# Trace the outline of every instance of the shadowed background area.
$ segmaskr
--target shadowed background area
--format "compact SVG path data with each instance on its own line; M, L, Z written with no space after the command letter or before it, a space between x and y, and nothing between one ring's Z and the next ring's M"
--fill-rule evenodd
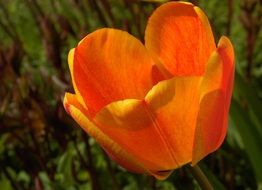
M158 181L149 176L132 174L121 168L114 162L110 160L100 147L67 115L62 105L62 101L65 91L73 92L67 61L67 56L70 49L74 47L82 37L99 28L110 27L121 29L127 31L143 41L145 27L148 18L154 9L160 5L163 0L159 2L132 0L0 0L0 190L7 190L120 190L147 190L151 189L164 190L187 189L200 189L186 167L174 171L172 175L165 181ZM191 2L200 7L209 17L216 40L223 35L228 36L234 45L236 57L236 72L234 90L230 112L229 127L227 137L220 149L200 162L201 166L213 185L215 189L257 189L262 188L262 65L262 0L196 0Z

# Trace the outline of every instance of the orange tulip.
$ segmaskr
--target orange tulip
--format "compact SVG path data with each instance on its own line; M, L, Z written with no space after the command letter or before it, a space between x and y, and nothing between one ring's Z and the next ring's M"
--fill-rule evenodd
M234 54L232 45L229 39L223 36L216 47L208 19L204 13L197 7L189 3L181 2L169 2L157 8L148 21L145 34L145 45L126 32L114 29L100 29L86 36L75 48L70 51L68 58L75 94L66 93L64 99L64 106L66 110L86 132L94 138L103 148L111 158L130 171L152 175L159 179L164 179L175 169L189 163L193 165L210 153L216 150L222 143L226 135L228 116L234 76Z

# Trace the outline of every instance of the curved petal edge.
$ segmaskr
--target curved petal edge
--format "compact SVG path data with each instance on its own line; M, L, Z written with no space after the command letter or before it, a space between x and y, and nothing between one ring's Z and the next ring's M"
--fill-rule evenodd
M200 108L197 121L196 126L195 138L193 148L193 158L192 163L193 165L210 153L218 149L221 145L226 135L227 128L228 124L228 115L232 93L234 77L234 52L233 47L229 39L223 36L219 41L217 50L214 52L210 58L205 75L204 75L201 87L201 91Z

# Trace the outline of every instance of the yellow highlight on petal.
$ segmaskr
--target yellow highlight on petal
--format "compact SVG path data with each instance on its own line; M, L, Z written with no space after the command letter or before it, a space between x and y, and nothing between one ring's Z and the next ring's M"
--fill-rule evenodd
M81 95L75 83L74 76L73 68L74 66L74 60L75 48L73 48L69 51L68 58L68 63L72 79L73 86L76 93L77 98L80 103L81 103L83 107L87 109L87 108L82 96Z

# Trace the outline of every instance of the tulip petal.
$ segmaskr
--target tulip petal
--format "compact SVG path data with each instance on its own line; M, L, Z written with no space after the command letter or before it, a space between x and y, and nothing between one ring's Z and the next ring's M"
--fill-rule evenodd
M215 149L219 148L224 140L226 134L228 123L228 115L233 89L234 80L235 66L234 48L231 42L227 37L223 36L222 36L218 44L218 49L219 55L220 55L223 62L223 72L222 85L222 89L225 95L225 110L224 115L225 119L220 138Z
M144 98L147 92L152 88L154 81L158 82L160 75L154 66L154 62L146 49L141 42L126 32L113 29L100 29L86 36L75 49L73 71L73 76L76 86L83 98L88 109L92 116L93 116L104 106L114 101L131 98L140 99Z
M145 100L151 109L156 121L161 128L162 133L166 140L169 144L170 150L175 160L177 165L174 166L174 169L179 167L187 163L191 162L192 158L192 146L194 137L195 127L199 104L199 92L201 81L201 77L175 77L175 78L168 80L160 82L152 88L152 89L147 95Z
M164 64L167 70L175 76L194 76L203 74L205 69L206 64L211 54L215 49L215 45L213 35L208 20L203 12L198 7L194 7L191 3L175 2L169 2L156 9L150 18L146 29L145 38L145 44L148 50L149 50L159 57L160 61Z
M148 107L145 101L141 100L131 99L126 100L114 102L108 105L99 112L94 119L94 121L102 132L106 134L118 144L131 155L137 159L143 166L149 170L151 174L160 179L166 178L171 172L170 170L174 168L177 165L170 152L170 150L165 138L162 134L161 129Z
M201 99L200 108L197 121L196 128L194 144L193 153L193 159L192 163L193 165L210 153L216 150L222 143L225 137L228 123L228 114L232 92L234 73L234 54L232 45L230 41L225 37L221 37L218 46L217 50L213 53L209 61L201 86Z
M216 150L217 145L219 140L222 135L222 130L227 124L226 122L228 117L224 115L225 111L225 98L224 93L220 90L215 90L205 95L202 99L200 106L199 114L197 120L195 134L195 138L193 146L193 154L192 165L194 165L203 158L210 153Z
M132 171L140 173L146 173L150 174L150 172L134 158L130 155L115 142L115 141L108 137L108 135L104 133L97 127L95 123L91 121L87 111L84 108L78 101L76 95L70 94L71 93L66 93L64 99L64 106L66 110L79 125L91 136L96 139L96 140L109 155L121 165L126 168Z
M232 95L233 86L234 78L234 71L235 67L234 62L234 51L233 46L229 39L227 37L223 36L222 36L218 44L218 48L217 50L223 62L223 71L222 88L226 95L226 109L229 109L231 97Z
M72 83L76 94L77 100L82 104L80 105L84 106L85 109L86 107L86 106L84 102L83 98L80 93L75 83L75 81L73 73L73 66L74 58L75 48L74 48L70 50L68 56L68 60L69 68L72 80Z

